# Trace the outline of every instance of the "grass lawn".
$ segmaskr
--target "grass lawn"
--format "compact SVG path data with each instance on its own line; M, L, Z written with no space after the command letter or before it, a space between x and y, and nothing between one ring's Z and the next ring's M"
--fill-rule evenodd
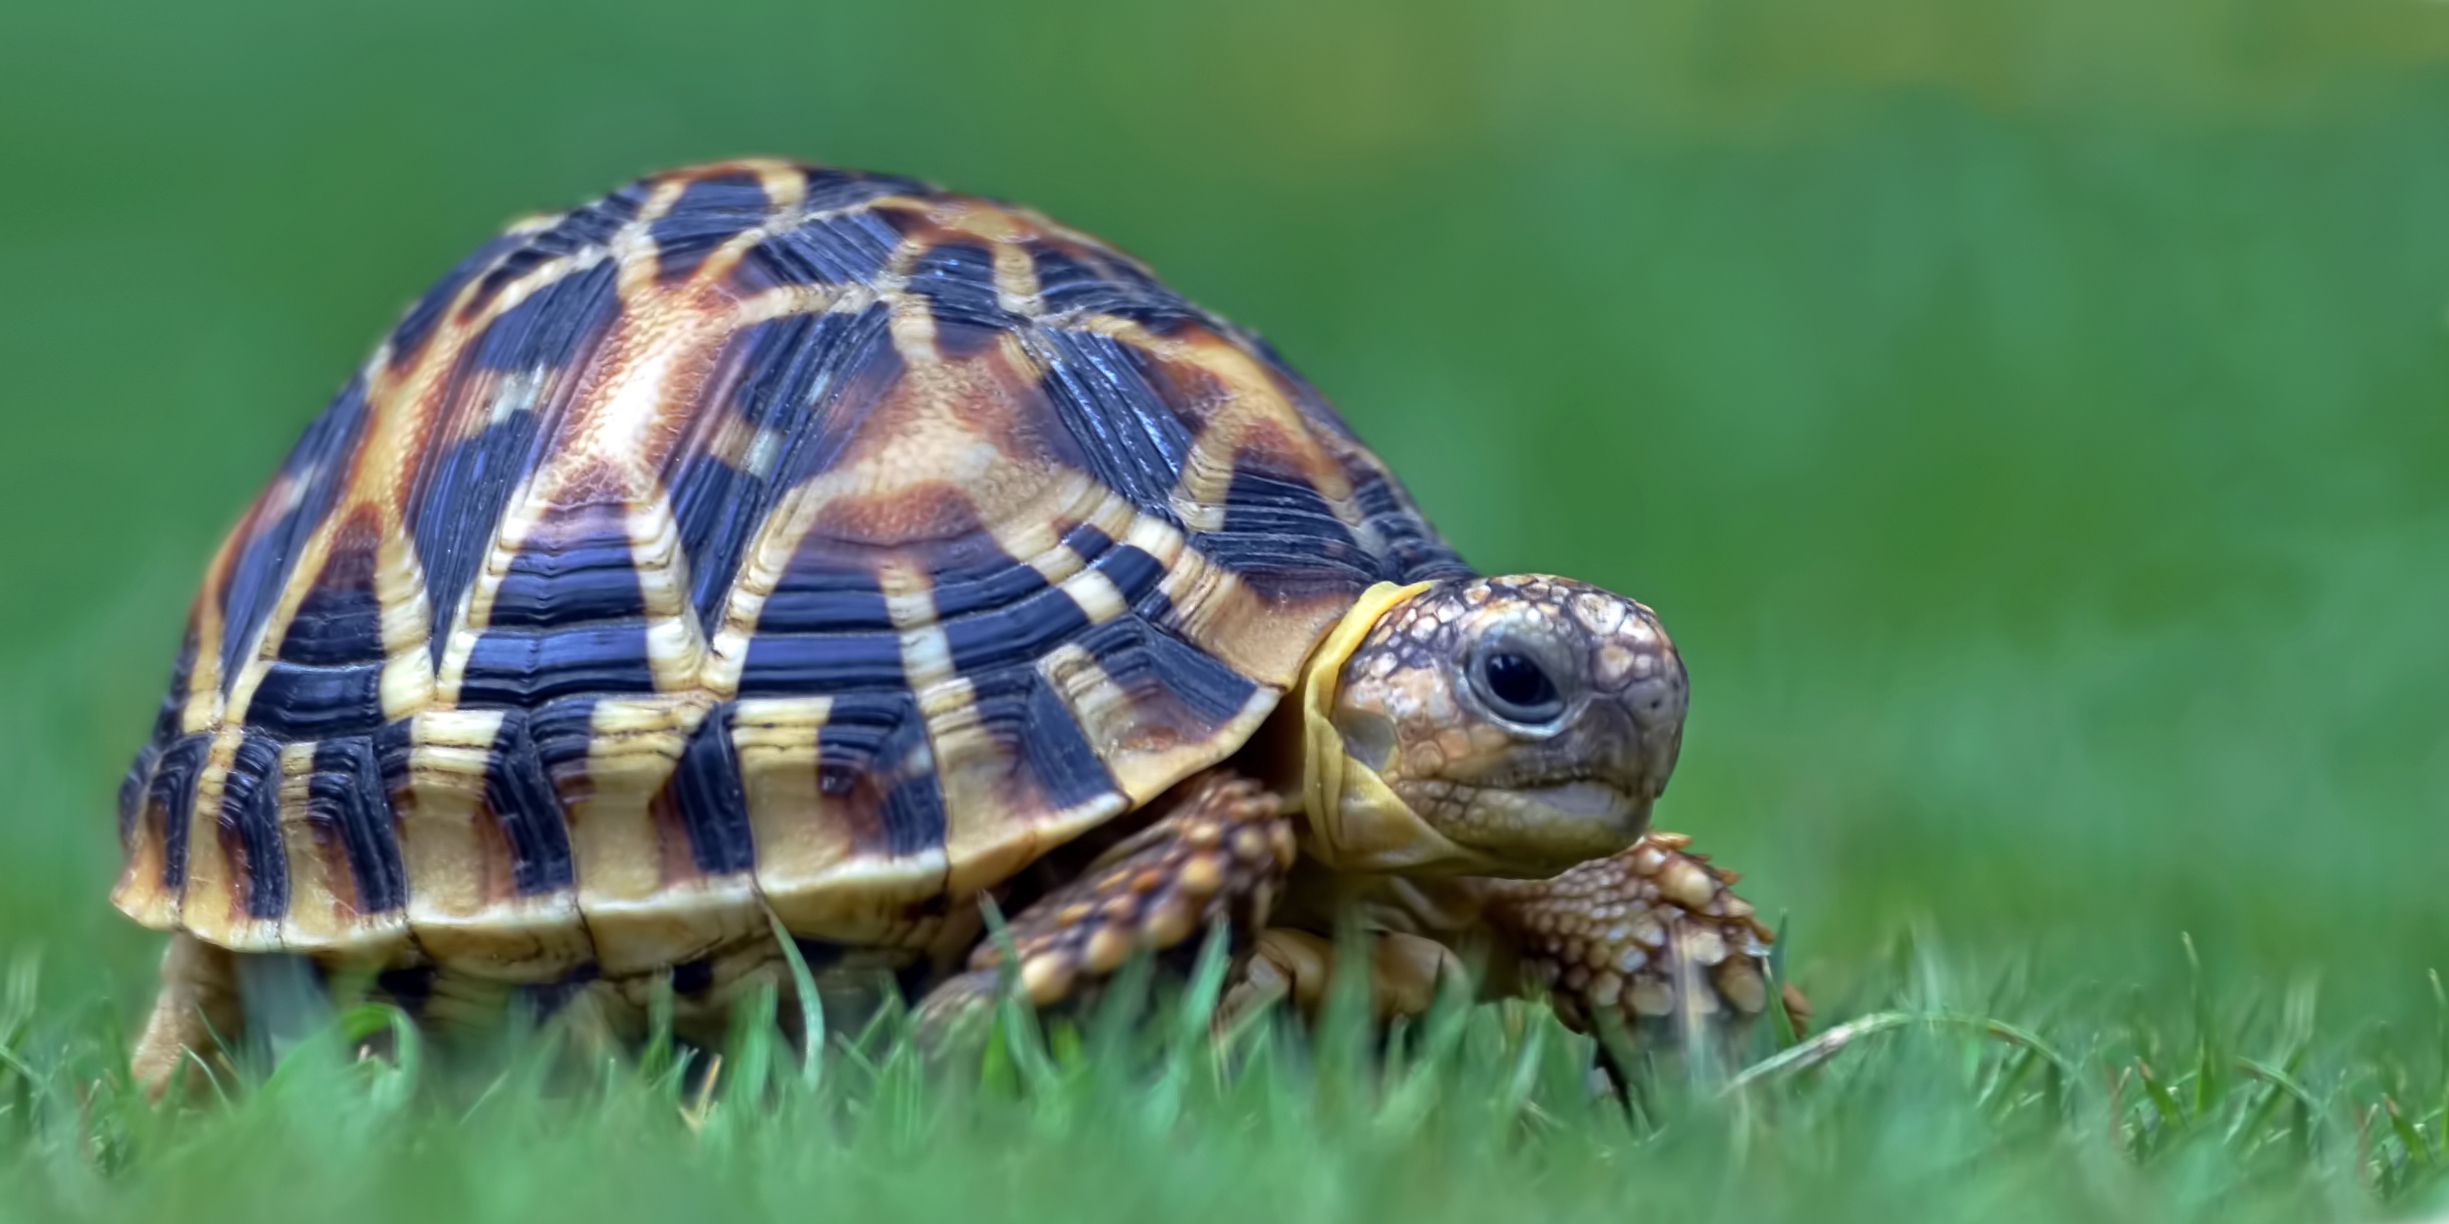
M501 1048L433 1056L409 1032L394 1060L347 1062L338 1032L192 1108L148 1107L117 1071L110 1014L35 1018L30 976L18 974L0 1016L0 1192L23 1218L475 1220L700 1218L1413 1219L1692 1217L2295 1219L2375 1216L2449 1203L2442 1130L2449 1093L2449 999L2429 1031L2341 1046L2318 1039L2311 988L2242 1003L2209 998L2172 1015L2094 1000L2038 1000L2011 983L1958 979L1924 947L1895 963L1894 1003L1778 1051L1764 1032L1759 1059L1738 1070L1655 1060L1627 1097L1593 1091L1592 1046L1522 1004L1443 1009L1378 1046L1347 1009L1307 1030L1266 1016L1211 1034L1212 977L1147 1009L1125 994L1091 1017L1042 1027L1008 1007L982 1057L932 1060L889 1018L803 1057L752 1009L725 1050L581 1058L557 1030L505 1036ZM342 1021L349 1038L385 1030L391 1018L369 1008Z
M1700 1217L2373 1218L2449 1212L2449 1029L2438 976L2449 964L2449 8L2412 1L1673 0L1468 6L1433 0L1175 5L727 0L686 16L644 0L367 8L247 0L233 5L15 6L0 16L0 138L16 208L0 231L0 517L10 540L0 623L0 1219L662 1220L680 1218L1404 1219ZM1253 1030L1219 1047L1188 1017L1011 1039L985 1066L924 1068L886 1032L842 1034L811 1067L748 1018L724 1062L734 1088L702 1103L656 1059L573 1070L533 1050L462 1064L350 1065L312 1046L205 1107L159 1112L134 1102L115 1070L159 945L109 911L115 786L158 700L180 619L208 551L306 421L410 296L509 214L583 198L652 165L775 152L905 172L1031 203L1133 249L1192 297L1265 331L1339 406L1478 565L1570 573L1652 602L1691 663L1696 705L1661 822L1744 873L1743 893L1790 923L1786 966L1839 1034L1713 1078L1662 1072L1629 1112L1588 1093L1589 1048L1531 1009L1486 1009L1420 1027L1380 1061L1340 1027L1313 1043Z

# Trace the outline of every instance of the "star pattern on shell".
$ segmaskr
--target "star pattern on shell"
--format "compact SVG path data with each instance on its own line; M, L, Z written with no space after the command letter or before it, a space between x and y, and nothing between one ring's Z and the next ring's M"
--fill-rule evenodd
M1467 573L1379 462L1262 340L1182 300L1126 254L1031 211L891 177L755 159L650 176L581 209L514 223L419 299L305 435L211 562L155 731L122 788L120 908L225 947L490 964L512 980L679 964L781 918L797 933L881 946L923 939L946 897L971 893L1236 750L1274 705L1318 637L1366 585Z

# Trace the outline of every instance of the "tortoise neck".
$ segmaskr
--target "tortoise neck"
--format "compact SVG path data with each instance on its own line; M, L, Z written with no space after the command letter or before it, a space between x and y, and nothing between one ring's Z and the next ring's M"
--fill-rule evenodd
M1320 641L1298 673L1294 685L1269 720L1266 731L1271 750L1279 754L1270 783L1289 790L1287 810L1301 813L1307 843L1332 842L1347 746L1332 720L1343 669L1380 618L1390 609L1419 592L1426 584L1403 586L1382 582L1367 589Z
M1304 795L1306 743L1301 684L1295 684L1231 762L1236 771L1258 782L1277 798L1281 810L1306 826L1307 818Z
M1458 844L1426 822L1378 775L1377 764L1358 759L1334 717L1343 670L1382 616L1434 584L1379 584L1366 591L1314 651L1283 708L1299 719L1297 754L1301 778L1298 808L1303 817L1303 856L1336 870L1367 873L1445 874L1488 871L1493 865L1485 855Z

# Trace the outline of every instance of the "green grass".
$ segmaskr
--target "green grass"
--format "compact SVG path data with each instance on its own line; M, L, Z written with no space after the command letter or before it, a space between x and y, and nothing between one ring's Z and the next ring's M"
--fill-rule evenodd
M718 1211L778 1217L924 1210L1057 1219L1184 1214L1449 1220L1633 1213L2341 1217L2443 1210L2441 1014L2432 972L2449 970L2449 634L2449 8L2419 0L1709 0L1183 4L729 0L680 17L650 0L348 7L280 0L208 5L0 5L0 153L12 191L0 248L0 966L39 964L0 1021L0 1218L587 1216L602 1224ZM651 165L768 151L900 171L1031 202L1136 250L1188 294L1266 332L1340 406L1468 556L1489 569L1555 569L1656 605L1693 668L1696 708L1662 821L1745 873L1744 893L1794 923L1788 966L1832 1020L1875 1028L1818 1069L1775 1073L1736 1096L1669 1085L1637 1124L1582 1099L1579 1050L1550 1027L1479 1017L1445 1056L1378 1077L1182 1041L1103 1060L1060 1050L1024 1085L825 1063L823 1084L726 1093L692 1133L666 1080L632 1067L579 1083L383 1073L304 1062L224 1105L162 1117L131 1104L112 1070L159 945L108 910L114 786L150 715L202 560L299 429L405 301L506 215L585 197Z
M1628 1212L1682 1218L2077 1215L2131 1220L2367 1217L2449 1204L2449 1000L2438 999L2433 1030L2324 1045L2308 988L2219 1006L2205 993L2177 1017L2095 1000L2034 1001L2013 984L1954 980L1933 949L1906 947L1888 968L1895 1003L1725 1074L1658 1060L1627 1097L1593 1090L1593 1046L1524 1005L1442 1008L1379 1044L1346 1011L1306 1030L1265 1014L1211 1033L1215 974L1148 1009L1138 994L1116 994L1093 1016L1041 1026L1007 1006L982 1057L928 1056L890 1015L805 1057L772 1026L773 998L749 1007L725 1051L676 1053L658 1038L636 1056L579 1056L560 1030L511 1034L494 1047L442 1056L373 1007L262 1072L219 1083L201 1106L149 1107L119 1072L108 1014L32 1021L31 976L19 973L0 1012L0 1190L30 1218L315 1218L498 1221L544 1218L1003 1218L1020 1211L1073 1219L1620 1218ZM347 1042L381 1031L400 1038L392 1059L350 1060Z

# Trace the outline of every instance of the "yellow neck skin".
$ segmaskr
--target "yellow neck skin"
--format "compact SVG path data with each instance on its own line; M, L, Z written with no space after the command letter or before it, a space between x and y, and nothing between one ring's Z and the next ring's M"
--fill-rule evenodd
M1381 582L1366 591L1310 657L1296 695L1302 719L1303 805L1307 818L1302 853L1339 872L1421 875L1468 874L1490 870L1494 861L1449 839L1416 815L1372 769L1350 757L1332 717L1343 667L1383 613L1427 588L1427 583L1404 586Z

